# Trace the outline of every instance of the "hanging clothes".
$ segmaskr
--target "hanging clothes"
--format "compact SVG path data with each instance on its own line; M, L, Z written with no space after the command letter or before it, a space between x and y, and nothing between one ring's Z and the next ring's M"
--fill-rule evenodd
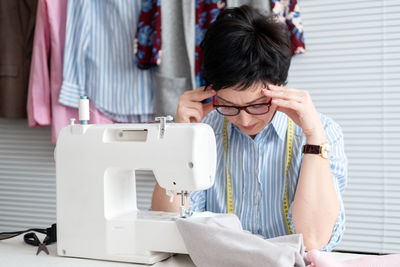
M139 16L135 42L135 51L138 67L141 69L146 69L160 64L161 36L161 0L142 0L140 16Z
M161 0L142 0L142 8L138 25L137 35L138 49L136 55L137 63L139 68L146 69L155 66L160 65L161 61L161 25L165 25L161 23ZM202 78L202 60L200 44L208 27L225 7L225 0L216 0L212 1L206 0L195 0L195 81L196 83L195 87L199 87L205 84ZM168 13L170 8L166 8L167 3L163 4Z
M70 118L75 118L78 122L78 109L69 107L59 104L58 98L62 82L63 56L65 35L67 0L39 0L36 20L30 78L29 84L27 108L28 112L28 122L30 127L52 125L52 142L56 143L57 137L60 130L68 124ZM100 112L91 104L90 107L90 123L96 124L101 123L111 123L113 122Z
M81 95L87 95L98 109L110 118L120 122L132 122L153 120L153 94L151 76L152 70L139 70L133 60L134 56L134 42L136 31L136 26L140 10L139 1L131 0L112 0L108 1L86 0L69 0L68 4L63 74L64 78L59 97L59 102L70 107L77 107L78 100Z
M270 1L266 0L226 0L227 4L228 7L230 8L234 7L238 7L242 5L248 5L254 8L256 8L266 13L270 13Z
M303 32L303 28L301 19L300 15L299 6L296 0L271 0L271 9L274 14L278 15L282 22L286 23L287 26L290 33L291 42L292 48L292 55L306 52L305 51L305 44Z
M199 55L199 46L209 25L225 7L235 7L246 4L264 11L271 11L279 17L282 22L286 23L290 32L293 54L301 53L305 52L305 46L303 32L303 28L298 5L297 0L271 0L270 2L263 0L216 0L212 1L202 0L196 0L196 6L196 74L201 73L201 55ZM137 63L140 69L146 69L155 66L160 65L161 61L160 51L161 49L161 0L142 0L142 8L138 25L137 34L138 43L136 53ZM195 81L198 81L198 74Z
M2 0L0 3L0 86L0 117L9 118L26 118L26 104L32 49L37 4L37 0L22 0L18 1L12 0Z
M157 115L175 114L178 101L180 96L184 91L193 89L200 86L201 64L201 54L199 45L201 41L198 36L204 33L209 24L217 17L224 4L224 0L214 1L203 1L205 0L182 1L142 0L142 8L137 31L137 44L136 61L139 68L146 69L151 67L158 66L157 70L154 74L155 102L155 111Z
M202 60L200 44L208 27L224 8L237 6L245 4L266 11L272 10L282 21L286 23L291 34L292 49L293 54L305 52L303 32L297 0L270 0L271 2L264 0L204 0L178 1L142 0L142 8L138 25L137 36L136 62L139 68L146 69L157 66L157 70L154 74L154 81L156 114L160 115L167 114L175 114L178 101L184 91L194 89L204 85L202 78Z
M185 91L195 88L194 58L195 56L195 1L172 1L150 0L142 0L142 8L137 31L137 43L136 62L140 68L145 69L155 66L159 66L153 74L155 98L155 111L156 115L175 115L177 103L181 94Z

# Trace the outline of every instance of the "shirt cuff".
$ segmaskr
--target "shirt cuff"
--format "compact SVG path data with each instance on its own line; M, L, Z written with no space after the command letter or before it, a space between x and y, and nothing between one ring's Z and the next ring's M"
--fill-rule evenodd
M79 106L79 102L80 96L85 95L85 93L84 89L79 86L75 84L64 81L61 88L59 96L59 103L69 107L78 108Z
M338 245L342 238L345 228L345 213L343 207L343 203L341 203L341 210L339 215L336 221L332 234L331 238L328 243L322 250L327 252L331 251Z

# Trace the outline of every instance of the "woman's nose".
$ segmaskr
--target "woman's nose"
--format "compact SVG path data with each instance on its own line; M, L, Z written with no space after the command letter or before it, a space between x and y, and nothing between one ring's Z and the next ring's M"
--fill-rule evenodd
M238 115L238 121L239 121L241 125L246 126L250 123L251 119L251 114L248 114L245 110L241 110L239 114Z

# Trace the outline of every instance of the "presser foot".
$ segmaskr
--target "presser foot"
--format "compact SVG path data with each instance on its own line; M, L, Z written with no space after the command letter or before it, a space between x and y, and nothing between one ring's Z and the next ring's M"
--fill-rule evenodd
M180 195L181 199L181 204L179 208L179 213L181 218L186 218L191 216L192 214L192 212L189 212L185 207L185 199L189 196L189 192L187 191L182 190L179 194L178 192L177 195Z
M186 209L184 206L180 206L179 209L180 216L181 218L185 218L190 217L193 213L187 210Z

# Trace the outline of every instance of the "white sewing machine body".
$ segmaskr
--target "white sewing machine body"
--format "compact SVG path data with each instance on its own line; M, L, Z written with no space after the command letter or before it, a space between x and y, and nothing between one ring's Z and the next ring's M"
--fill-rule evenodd
M172 253L187 253L185 246L174 221L180 216L174 213L143 211L137 210L135 170L152 170L160 186L168 190L203 190L213 186L216 166L216 148L214 132L211 127L205 124L180 124L166 123L165 133L161 133L159 124L70 125L61 130L55 151L57 186L57 250L59 255L64 256L88 258L151 264L166 258Z

